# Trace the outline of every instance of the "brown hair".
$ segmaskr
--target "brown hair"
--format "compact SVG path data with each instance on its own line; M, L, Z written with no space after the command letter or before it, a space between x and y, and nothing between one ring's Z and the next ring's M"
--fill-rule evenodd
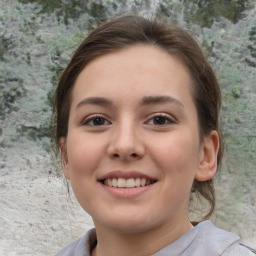
M61 77L55 95L55 141L58 147L60 138L67 136L68 130L68 123L72 88L76 79L85 66L93 59L106 53L131 46L137 44L153 45L160 48L169 53L178 56L185 64L190 72L193 83L193 95L198 115L201 138L209 134L212 130L216 130L219 134L220 138L220 149L218 153L218 169L219 169L223 151L223 146L219 123L219 114L221 103L221 95L217 79L210 65L207 61L200 47L194 39L184 30L174 25L168 25L155 20L151 20L138 16L130 15L117 18L102 25L97 28L88 35L76 50L70 62ZM200 182L195 180L193 184L192 191L202 196L210 203L210 210L204 218L209 218L215 207L215 196L213 182L212 180L204 181Z

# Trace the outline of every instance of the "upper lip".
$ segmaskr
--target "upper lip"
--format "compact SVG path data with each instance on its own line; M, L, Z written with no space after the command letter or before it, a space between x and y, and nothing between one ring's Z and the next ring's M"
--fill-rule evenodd
M128 171L116 170L105 174L99 177L98 180L101 181L110 178L122 178L126 179L133 178L144 178L148 180L157 180L156 178L152 177L136 171Z

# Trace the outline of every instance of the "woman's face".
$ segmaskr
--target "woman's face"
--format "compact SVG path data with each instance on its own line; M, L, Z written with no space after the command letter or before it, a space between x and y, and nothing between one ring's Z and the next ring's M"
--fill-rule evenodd
M202 162L204 161L204 147L200 142L197 112L192 97L191 79L188 71L180 60L155 47L147 46L134 46L129 48L106 54L90 62L79 75L76 81L72 92L70 114L68 126L68 134L64 141L63 159L65 176L71 181L72 187L79 203L92 217L96 226L113 229L124 232L139 232L151 229L168 222L188 220L188 206L191 187L194 179L200 174Z

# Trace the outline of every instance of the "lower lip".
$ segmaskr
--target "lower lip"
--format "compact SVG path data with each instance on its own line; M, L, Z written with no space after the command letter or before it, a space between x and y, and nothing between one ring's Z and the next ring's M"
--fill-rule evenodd
M106 186L105 184L101 183L100 183L104 190L111 194L113 196L123 198L130 198L138 196L145 193L146 192L152 189L152 188L156 183L151 184L146 186L130 188L123 188Z

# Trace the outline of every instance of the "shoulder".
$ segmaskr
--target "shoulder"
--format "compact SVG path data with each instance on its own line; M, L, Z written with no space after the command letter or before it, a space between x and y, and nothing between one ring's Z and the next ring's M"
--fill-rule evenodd
M207 221L201 225L201 235L203 235L207 234L208 238L208 245L213 248L216 248L221 254L219 255L226 256L256 256L256 251L240 243L240 237L232 233L222 229L218 228L208 221Z
M236 243L229 247L222 255L223 256L256 256L256 250L253 249L242 244L240 244Z
M155 256L178 256L176 255L185 256L224 256L256 256L256 255L243 245L239 244L240 240L240 237L232 233L216 227L209 221L204 221L195 226L195 227L179 238L175 241L170 244L154 255Z
M96 233L95 229L92 229L87 232L87 233L77 240L65 247L54 256L90 256L90 252L92 247L97 243Z

